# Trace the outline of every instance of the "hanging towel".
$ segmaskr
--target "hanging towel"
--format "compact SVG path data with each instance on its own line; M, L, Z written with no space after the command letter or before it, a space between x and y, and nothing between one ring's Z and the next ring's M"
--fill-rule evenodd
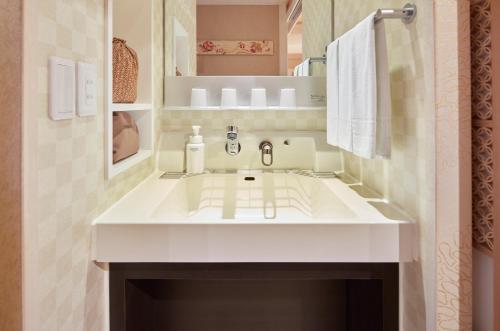
M327 85L327 143L335 146L339 146L339 76L338 72L339 68L339 61L338 52L339 40L337 39L330 44L327 48L327 73L326 77Z
M294 76L309 76L310 74L310 58L307 58L306 60L297 65L294 69Z
M377 88L377 115L376 138L376 156L382 158L391 158L391 115L392 107L390 85L390 78L384 20L383 19L375 23L376 64Z
M364 158L390 157L390 114L391 110L389 78L383 21L379 22L375 28L374 12L351 30L329 45L327 54L328 68L327 80L328 88L328 107L327 140L329 144L333 144Z
M302 63L301 65L302 67L302 75L300 76L309 76L310 74L310 58L306 58Z

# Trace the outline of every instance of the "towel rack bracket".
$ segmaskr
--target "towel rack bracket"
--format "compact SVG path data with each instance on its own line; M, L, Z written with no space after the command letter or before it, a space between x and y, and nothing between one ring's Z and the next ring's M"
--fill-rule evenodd
M415 4L411 3L407 3L403 8L404 14L405 16L400 19L406 24L413 22L417 14L417 7Z
M378 9L375 17L375 21L378 21L382 19L389 19L400 18L404 24L408 24L413 22L417 14L417 8L415 4L411 3L407 3L402 9Z

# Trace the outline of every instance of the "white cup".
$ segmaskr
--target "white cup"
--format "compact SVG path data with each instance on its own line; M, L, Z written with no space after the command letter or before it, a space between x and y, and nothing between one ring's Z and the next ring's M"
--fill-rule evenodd
M206 89L198 88L192 88L191 95L191 107L196 108L198 108L207 107L207 91Z
M237 107L237 93L236 89L232 88L222 88L221 93L221 108L233 108Z
M295 108L296 106L296 89L294 88L284 88L286 89L281 89L280 100L280 107L287 108Z
M266 108L267 106L267 102L266 89L264 88L252 88L251 93L251 107L256 108Z

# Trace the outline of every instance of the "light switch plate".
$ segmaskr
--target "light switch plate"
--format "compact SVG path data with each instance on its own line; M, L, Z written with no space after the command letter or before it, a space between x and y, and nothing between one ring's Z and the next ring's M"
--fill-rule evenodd
M95 65L93 64L78 62L77 71L77 112L80 117L87 116L95 116L97 112L97 90L96 86L97 82L97 70Z
M75 62L71 60L57 57L50 57L49 62L49 114L52 120L59 120L70 119L75 116Z

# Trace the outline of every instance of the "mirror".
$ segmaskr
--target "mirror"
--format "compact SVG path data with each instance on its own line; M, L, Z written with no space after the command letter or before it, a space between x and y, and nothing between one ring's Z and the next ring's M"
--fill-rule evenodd
M325 72L324 58L325 48L332 40L332 18L333 0L164 0L164 26L165 72L166 76L324 76Z

